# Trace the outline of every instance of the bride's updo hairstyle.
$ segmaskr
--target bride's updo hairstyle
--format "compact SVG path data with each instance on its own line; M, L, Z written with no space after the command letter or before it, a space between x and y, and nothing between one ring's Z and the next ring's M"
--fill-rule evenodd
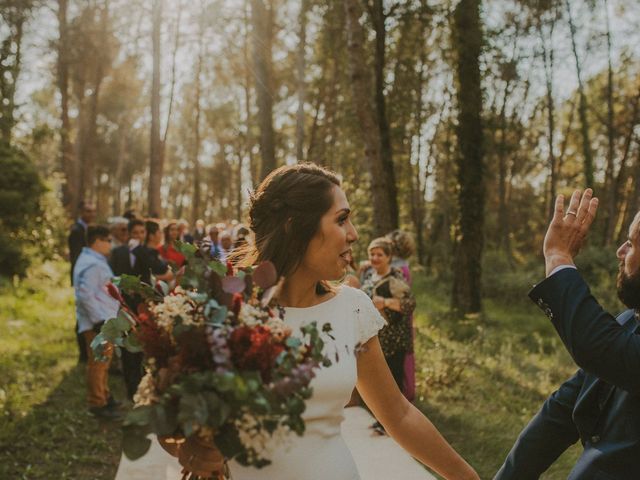
M243 264L255 264L267 260L273 263L279 276L286 276L294 272L304 258L308 245L320 227L320 220L333 204L332 188L342 184L335 173L311 163L303 163L277 168L270 173L250 196L250 206L249 213L250 227L255 237L254 246L248 246L249 250L241 253L244 258ZM326 293L328 289L324 282L317 287L318 294Z

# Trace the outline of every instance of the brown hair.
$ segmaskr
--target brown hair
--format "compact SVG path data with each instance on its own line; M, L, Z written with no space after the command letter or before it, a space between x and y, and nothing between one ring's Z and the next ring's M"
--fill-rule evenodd
M164 227L163 232L164 236L163 251L165 255L168 251L169 245L173 243L170 240L170 230L173 225L178 225L177 221L173 220L172 220Z
M395 230L386 235L392 244L393 256L403 259L408 259L415 251L415 243L411 234L402 230Z
M255 245L246 245L237 252L237 258L243 258L242 264L249 265L263 261L271 261L275 266L278 276L286 276L294 272L301 262L311 240L318 230L321 219L333 204L332 191L333 187L340 186L340 181L335 173L311 163L303 163L294 165L281 167L271 172L251 195L249 215L250 225L255 237ZM315 290L320 294L326 293L329 289L322 281Z

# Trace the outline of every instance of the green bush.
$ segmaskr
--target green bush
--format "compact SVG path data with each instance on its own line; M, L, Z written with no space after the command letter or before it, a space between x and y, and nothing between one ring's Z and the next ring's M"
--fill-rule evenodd
M37 218L41 213L40 201L45 189L35 166L27 156L20 150L4 142L0 142L0 197L0 276L9 277L16 275L25 275L28 264L28 256L25 252L25 248L30 238L29 232L34 226Z
M544 278L544 264L542 259L535 257L527 258L526 260L516 261L500 250L487 250L483 257L483 296L487 298L500 299L510 301L523 302L527 301L527 293L533 286Z

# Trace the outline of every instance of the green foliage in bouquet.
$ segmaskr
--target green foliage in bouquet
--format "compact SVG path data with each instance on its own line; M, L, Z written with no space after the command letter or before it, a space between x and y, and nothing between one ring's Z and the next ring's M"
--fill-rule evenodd
M120 301L122 306L117 317L107 321L92 344L96 356L104 358L104 348L109 343L132 352L144 351L146 371L134 399L135 405L124 421L123 449L128 457L134 459L146 453L150 445L149 434L178 438L196 435L215 444L226 458L259 468L269 464L270 449L291 439L291 432L302 436L305 427L302 415L312 391L309 385L318 368L331 366L331 362L324 352L323 335L330 335L330 324L318 328L317 321L302 326L295 336L284 320L284 310L276 305L274 300L278 285L275 267L267 261L256 267L239 270L209 258L207 249L181 243L178 247L187 259L187 266L176 285L153 280L155 285L145 285L137 277L122 276L108 286L110 294Z

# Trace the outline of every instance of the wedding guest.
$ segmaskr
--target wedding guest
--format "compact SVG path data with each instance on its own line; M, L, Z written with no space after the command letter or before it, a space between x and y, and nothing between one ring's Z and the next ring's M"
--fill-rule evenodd
M140 218L136 211L133 209L129 209L125 211L122 216L125 218L129 221Z
M133 271L144 283L151 284L151 276L153 275L157 280L168 281L172 280L174 276L168 264L160 258L158 248L162 242L163 233L158 223L153 221L145 221L145 237L143 243L134 248L131 253L134 255L133 264ZM142 363L143 357L143 353L133 353L123 355L123 372L128 398L132 400L144 373ZM135 311L141 299L134 298L131 300Z
M144 283L151 284L151 274L158 280L167 281L173 280L174 275L167 262L163 261L159 255L158 248L162 245L163 237L163 233L158 223L153 221L145 221L145 239L143 244L135 248L132 252L136 258L135 263L135 271Z
M123 245L112 250L109 262L114 273L117 277L124 274L131 275L136 275L135 264L136 258L133 252L138 246L143 244L146 236L145 222L139 219L131 219L128 224L129 239L127 245Z
M606 312L594 297L573 261L584 243L598 207L598 200L592 197L591 188L582 194L579 190L572 195L568 209L565 214L563 195L557 196L554 215L546 233L543 245L546 276L528 295L548 317L579 368L577 372L547 399L539 411L520 434L495 478L499 480L537 479L573 444L580 442L582 451L567 480L589 479L618 480L640 478L640 404L638 400L640 393L640 322L640 211L629 226L628 238L615 252L620 264L616 282L618 297L628 309L616 317Z
M202 219L198 219L195 223L195 228L192 235L193 237L194 243L198 244L207 236L207 232L205 228L205 223Z
M235 231L233 248L234 250L244 246L247 244L250 233L249 229L242 225L238 225Z
M220 242L219 245L219 254L218 259L222 262L226 262L229 255L233 248L232 238L230 232L224 231L219 237Z
M372 300L375 306L387 321L387 325L379 331L379 337L383 352L392 374L401 391L404 384L404 358L411 345L411 332L407 318L413 311L416 305L415 300L403 275L399 270L391 266L392 246L390 241L383 237L372 240L368 248L370 267L363 272L361 284L363 290Z
M73 272L75 264L84 247L87 245L87 232L88 226L94 222L96 218L96 209L95 205L89 202L81 201L79 205L79 210L80 214L77 220L72 226L68 239L69 257L71 265L70 273L71 281L71 285L73 285ZM77 332L78 326L77 321L73 332L76 332L76 341L78 346L79 356L79 363L87 363L88 357L84 340Z
M391 266L400 270L409 286L411 287L412 283L410 267L408 259L415 253L415 244L412 237L408 232L401 230L395 230L386 235L392 243L392 259ZM411 345L405 356L404 365L404 383L403 392L410 401L413 401L415 397L415 360L414 347L415 335L414 316L412 314L407 317L411 333Z
M129 238L128 229L128 225L129 221L124 217L111 217L109 220L109 228L111 233L112 241L112 250L116 248L127 244Z
M178 238L181 242L193 244L194 242L194 238L191 234L189 230L189 224L186 220L182 219L178 221L178 231L179 233Z
M179 235L179 230L178 223L174 221L170 221L163 230L164 234L164 240L163 244L157 247L159 253L161 258L170 264L178 268L182 267L185 262L185 256L175 248L175 243L178 239Z
M135 249L144 244L146 235L145 222L139 219L133 218L128 225L128 229L130 238L128 244L117 248L111 252L110 264L115 276L125 275L136 275L137 273L135 266L136 261L136 257L133 253ZM125 349L121 349L121 358L123 378L127 389L128 397L131 399L136 390L140 380L140 373L142 361L142 353L131 353ZM132 311L136 312L141 299L137 296L124 293L123 296L127 304Z
M220 259L220 255L219 232L217 225L213 225L209 227L208 234L207 242L209 243L210 247L210 254L212 258L216 259Z
M73 273L76 307L76 313L78 321L78 333L83 337L88 354L86 373L89 411L95 416L108 419L118 419L121 415L117 410L117 403L110 395L108 384L108 373L112 352L112 346L107 347L104 354L109 358L107 362L96 361L90 346L105 321L116 316L119 308L118 302L109 295L106 290L106 284L113 278L113 273L106 260L111 250L111 242L109 228L102 226L89 226L87 234L88 247L84 247L75 264Z

